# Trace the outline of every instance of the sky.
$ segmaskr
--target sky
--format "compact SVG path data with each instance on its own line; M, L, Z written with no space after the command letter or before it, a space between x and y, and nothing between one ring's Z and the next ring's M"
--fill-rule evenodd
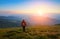
M47 23L48 24L49 23L50 24L51 23L52 24L53 22L55 22L56 19L58 19L59 21L58 22L60 21L60 18L59 17L60 17L60 0L0 0L0 17L1 15L8 15L9 16L9 15L17 15L18 14L20 17L21 15L24 16L23 19L25 18L29 20L32 20L30 21L31 22L33 23L33 22L38 24L41 23L41 24L44 24ZM26 18L27 17L29 16L31 17L30 19L29 18ZM51 18L48 18L48 17L51 17ZM47 17L45 17L46 15ZM35 15L37 15L35 16ZM22 14L23 14L23 15ZM27 16L26 15L27 15Z
M58 13L60 14L60 0L0 0L0 14L8 14L6 13L13 14L23 14L21 13L26 14L34 14L37 15L35 14L42 15L48 13L48 14L51 13L55 13L53 14Z

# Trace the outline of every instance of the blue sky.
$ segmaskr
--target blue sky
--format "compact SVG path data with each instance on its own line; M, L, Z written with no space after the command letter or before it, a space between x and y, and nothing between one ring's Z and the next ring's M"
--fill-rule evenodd
M15 12L15 10L18 14L18 12L21 13L36 13L34 12L39 13L37 12L41 13L38 11L40 11L44 13L45 12L46 13L60 13L60 8L59 10L60 6L60 0L0 0L0 11L8 11ZM50 8L49 9L48 12L44 9L46 8L46 9ZM44 7L43 8L43 6L44 6ZM48 8L47 8L47 7L48 7Z

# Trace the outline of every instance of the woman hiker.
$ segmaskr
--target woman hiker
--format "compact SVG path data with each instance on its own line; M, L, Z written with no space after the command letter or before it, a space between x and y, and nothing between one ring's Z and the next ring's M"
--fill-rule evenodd
M23 32L25 32L26 23L25 20L22 20L21 25L23 29Z

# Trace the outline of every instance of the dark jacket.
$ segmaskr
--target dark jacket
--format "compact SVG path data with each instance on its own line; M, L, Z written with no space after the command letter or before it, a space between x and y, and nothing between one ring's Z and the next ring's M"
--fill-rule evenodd
M25 20L22 20L21 25L22 26L26 26L26 24Z

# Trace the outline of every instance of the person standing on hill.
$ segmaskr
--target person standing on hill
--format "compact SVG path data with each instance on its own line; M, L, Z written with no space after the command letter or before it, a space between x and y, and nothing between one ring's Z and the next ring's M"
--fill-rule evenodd
M25 20L22 20L21 25L23 29L23 32L25 32L26 23Z

